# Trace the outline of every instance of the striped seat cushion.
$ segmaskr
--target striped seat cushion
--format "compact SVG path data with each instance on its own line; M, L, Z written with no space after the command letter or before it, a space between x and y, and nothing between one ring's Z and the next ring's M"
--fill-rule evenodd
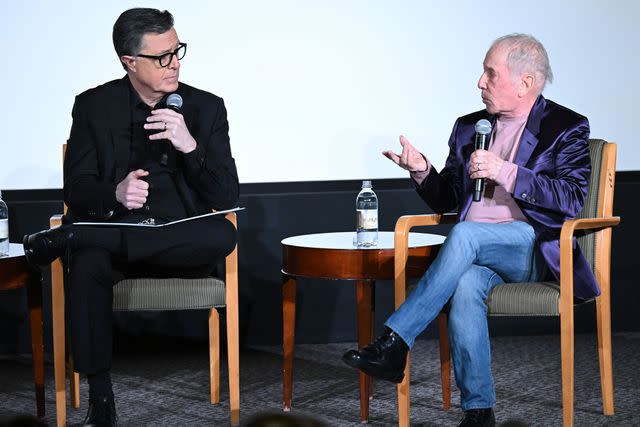
M126 279L119 282L114 286L113 309L119 311L136 311L209 309L213 307L221 307L225 305L225 284L222 280L211 277L194 279L174 278L148 278Z
M555 282L536 282L534 283L512 283L499 285L494 288L487 299L488 314L492 316L559 316L559 285Z

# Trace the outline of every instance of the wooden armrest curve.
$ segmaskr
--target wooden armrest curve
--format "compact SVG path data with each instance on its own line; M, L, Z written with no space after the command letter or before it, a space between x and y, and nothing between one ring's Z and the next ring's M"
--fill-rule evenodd
M59 226L62 225L62 219L63 215L61 214L57 214L50 217L50 228L54 228Z
M457 218L457 214L427 214L423 215L406 215L402 216L397 220L395 228L394 234L407 235L411 228L419 226L427 226L456 223Z
M566 299L565 304L569 304L569 298L573 298L573 238L575 230L597 229L610 228L620 223L620 217L617 216L613 217L581 218L565 221L562 227L560 238L560 295L561 301Z

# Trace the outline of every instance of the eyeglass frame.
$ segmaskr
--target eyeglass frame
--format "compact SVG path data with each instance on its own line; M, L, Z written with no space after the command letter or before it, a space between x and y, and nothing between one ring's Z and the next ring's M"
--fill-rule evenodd
M139 54L134 56L152 59L157 60L160 67L165 68L169 66L172 61L174 56L179 60L183 59L186 54L187 48L187 43L179 43L178 47L174 51L165 53L161 55L155 55ZM169 59L166 65L162 65L161 59L167 56L169 54ZM178 57L178 52L181 48L185 48L182 57Z

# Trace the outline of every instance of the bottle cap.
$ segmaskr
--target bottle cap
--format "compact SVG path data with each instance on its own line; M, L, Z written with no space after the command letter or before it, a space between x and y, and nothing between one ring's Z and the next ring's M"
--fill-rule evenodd
M363 180L362 184L362 188L372 188L371 181L369 180Z

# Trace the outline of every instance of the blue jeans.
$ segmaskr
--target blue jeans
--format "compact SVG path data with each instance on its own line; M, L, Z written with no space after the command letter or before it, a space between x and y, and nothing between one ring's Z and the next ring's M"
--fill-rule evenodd
M544 262L536 249L534 229L523 221L501 224L470 222L462 222L455 225L447 237L437 256L414 290L400 307L384 324L400 335L411 349L416 338L436 317L446 303L450 300L448 327L456 381L461 393L462 410L494 407L495 395L491 370L490 348L485 300L494 286L507 282L538 281L544 271Z

